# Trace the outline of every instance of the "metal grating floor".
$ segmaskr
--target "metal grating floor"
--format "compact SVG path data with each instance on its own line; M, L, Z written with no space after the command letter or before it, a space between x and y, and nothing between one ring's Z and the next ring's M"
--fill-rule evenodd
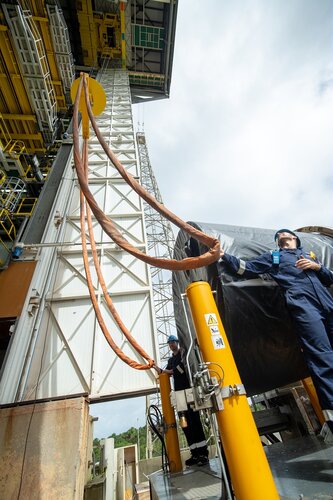
M301 438L293 439L287 442L275 444L269 447L266 452L271 468L281 499L323 500L333 500L333 444L326 444L322 438L308 436Z
M333 500L333 444L326 444L322 438L308 436L272 445L266 448L267 455L276 484L281 500ZM221 496L221 476L219 463L217 459L212 459L208 466L187 468L183 472L171 475L166 475L159 471L149 476L152 500L219 500Z
M159 471L149 476L152 499L167 500L203 500L201 499L218 500L221 498L221 478L218 460L212 459L209 464L201 467L195 466L186 469L182 472L170 475L163 474L163 472Z

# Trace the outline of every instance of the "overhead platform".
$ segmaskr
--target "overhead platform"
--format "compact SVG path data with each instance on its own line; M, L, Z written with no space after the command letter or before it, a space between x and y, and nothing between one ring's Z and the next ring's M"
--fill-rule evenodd
M332 500L333 450L333 445L325 443L323 439L309 436L269 446L265 448L267 456L281 500L311 499ZM151 499L167 500L204 499L215 500L226 499L225 488L222 487L220 464L217 459L211 459L208 465L202 467L196 466L176 474L168 475L160 471L149 476L151 495Z

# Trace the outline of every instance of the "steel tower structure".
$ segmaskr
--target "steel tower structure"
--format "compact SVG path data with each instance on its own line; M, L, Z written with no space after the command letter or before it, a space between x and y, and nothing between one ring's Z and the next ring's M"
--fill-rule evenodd
M169 349L166 341L169 335L176 333L176 327L174 315L172 293L172 276L171 271L151 266L150 268L152 283L153 299L160 357L162 365L165 365L169 355ZM175 241L171 223L148 204L143 202L148 251L153 257L173 258L174 245ZM140 178L141 183L146 190L155 197L158 202L163 203L162 197L157 182L150 160L148 150L145 133L142 131L136 133L136 138L141 175ZM147 458L151 458L153 450L153 442L157 439L152 436L151 428L147 428ZM146 396L146 400L147 412L150 405L154 404L160 407L159 394Z
M153 297L160 355L162 361L167 358L169 349L166 344L167 337L171 334L175 334L176 330L172 297L172 276L170 271L154 267L151 267L151 272L153 291ZM150 254L156 257L169 258L173 258L173 253L175 240L171 224L168 220L163 217L148 204L144 202L144 213L147 236L148 250ZM149 193L151 193L161 204L163 201L150 160L145 136L144 132L137 132L136 136L141 173L141 183Z
M116 356L102 335L92 307L83 266L79 201L80 191L73 164L70 88L73 80L82 71L99 80L107 93L107 106L97 121L102 135L124 166L136 179L140 179L131 103L167 98L170 91L178 0L130 0L126 2L115 0L54 1L54 0L0 2L0 49L3 78L0 84L1 103L0 110L0 351L0 496L45 496L82 498L92 443L92 426L88 403L156 393L156 377L152 370L133 370ZM154 314L151 277L148 266L124 252L106 236L93 217L93 227L98 256L108 291L124 323L146 352L159 363L159 355ZM92 133L89 142L89 186L99 205L130 243L148 253L142 201L121 178ZM92 272L94 293L113 339L129 358L141 363L143 359L136 353L117 327L107 307L94 270ZM88 237L88 256L91 264L90 242ZM59 471L59 455L64 469Z

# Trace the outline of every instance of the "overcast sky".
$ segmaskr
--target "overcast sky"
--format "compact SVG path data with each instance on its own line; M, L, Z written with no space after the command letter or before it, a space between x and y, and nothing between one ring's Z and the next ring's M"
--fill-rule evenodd
M135 125L144 126L150 158L165 205L185 220L268 228L288 227L292 229L310 225L333 227L333 150L332 143L333 121L333 0L182 0L179 4L170 99L134 106ZM123 431L132 426L144 425L145 401L129 401L92 407L92 413L104 415L95 426L95 434L100 437Z

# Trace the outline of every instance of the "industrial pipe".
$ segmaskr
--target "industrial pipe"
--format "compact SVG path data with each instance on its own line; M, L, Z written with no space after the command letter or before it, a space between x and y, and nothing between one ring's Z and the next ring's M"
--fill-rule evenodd
M302 382L305 389L308 395L316 415L321 425L324 425L325 421L325 418L319 402L318 396L311 377L307 377L306 379L302 379Z
M182 466L178 436L174 409L171 404L170 397L171 388L170 383L170 376L166 373L161 373L159 376L160 391L165 429L165 443L168 456L170 473L173 473L182 471Z
M224 408L216 412L216 416L233 486L237 500L278 500L279 496L273 478L247 399L219 314L209 284L205 282L195 282L187 287L186 292L202 356L205 363L215 363L212 376L216 376L217 366L219 364L224 373L221 393Z

